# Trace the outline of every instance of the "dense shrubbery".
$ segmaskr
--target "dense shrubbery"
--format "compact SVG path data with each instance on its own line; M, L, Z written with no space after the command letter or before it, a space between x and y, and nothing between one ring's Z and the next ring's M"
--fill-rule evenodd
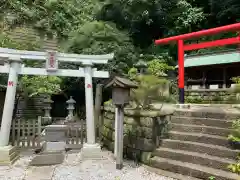
M133 66L138 60L140 54L144 54L143 60L149 61L149 56L156 56L151 58L153 70L150 64L150 70L155 76L159 76L163 72L153 69L159 65L158 62L162 60L158 55L169 54L174 58L163 58L167 60L157 69L165 68L169 65L176 65L176 46L160 47L153 46L153 40L159 38L208 28L238 21L240 17L238 13L240 9L238 0L225 1L211 0L211 9L207 0L197 0L193 1L179 0L146 1L144 0L110 0L106 1L92 0L38 0L34 1L22 0L2 0L0 7L0 26L1 32L0 37L0 44L5 44L5 47L15 48L32 49L32 46L23 48L23 43L11 45L1 38L4 35L1 29L11 30L12 28L20 25L29 26L37 30L43 34L51 36L57 36L62 50L78 53L87 53L89 54L114 52L116 56L107 66L101 67L109 70L112 74L125 75ZM61 90L76 90L76 82L80 86L84 82L80 79L74 81L70 78L62 78L61 81L57 80L56 83L61 82ZM172 93L176 95L177 93L175 86L171 86ZM73 64L67 64L72 68L78 68ZM47 82L52 83L52 80L44 79ZM176 84L173 80L170 84L174 85ZM29 79L30 82L36 79ZM225 7L228 7L226 11Z

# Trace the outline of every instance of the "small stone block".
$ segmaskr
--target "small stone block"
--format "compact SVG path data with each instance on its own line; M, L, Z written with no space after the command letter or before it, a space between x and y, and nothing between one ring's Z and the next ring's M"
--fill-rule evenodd
M20 155L19 157L19 152L17 148L13 146L6 146L4 147L0 147L0 165L10 165L12 164L19 159Z
M83 160L84 159L104 159L104 157L102 155L101 148L99 144L84 144L81 152Z
M45 153L38 155L34 158L33 159L30 163L31 166L49 166L63 163L64 159L64 157L65 157L63 153Z
M65 151L66 146L66 142L46 142L44 145L44 151Z
M68 126L64 125L48 125L50 126L46 126L46 135L45 137L46 141L54 141L52 142L61 141L66 141L66 133L68 129Z
M116 164L116 169L121 170L123 168L123 164Z

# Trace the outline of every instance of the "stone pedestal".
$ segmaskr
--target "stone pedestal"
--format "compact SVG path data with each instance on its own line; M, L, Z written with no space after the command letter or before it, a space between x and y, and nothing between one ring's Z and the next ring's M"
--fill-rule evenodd
M33 159L30 164L30 165L35 166L41 166L52 165L61 164L64 160L65 155L64 154L66 147L66 134L68 130L68 126L64 125L47 125L45 129L45 141L46 141L43 146L43 152L35 157Z
M46 142L44 146L44 151L48 152L59 151L65 151L66 145L66 135L68 128L68 126L66 125L48 125L50 126L46 126L45 131L46 129L46 134L45 136Z
M0 147L0 166L3 165L9 165L13 164L16 160L18 160L20 156L19 157L19 152L17 148L14 146L3 146L5 147Z
M83 159L104 159L104 157L102 155L101 149L100 145L96 143L97 144L89 144L85 143L84 145L83 143L83 147L81 153Z
M47 152L58 152L65 151L66 146L66 142L45 142L44 147L44 151Z

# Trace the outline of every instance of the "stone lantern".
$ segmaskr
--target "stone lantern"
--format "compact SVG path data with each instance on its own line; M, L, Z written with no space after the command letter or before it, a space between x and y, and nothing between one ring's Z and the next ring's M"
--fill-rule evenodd
M51 104L54 102L48 97L46 97L43 101L44 105L43 110L44 108L44 115L43 120L44 118L44 125L46 123L50 123L52 119L50 114L51 108L52 110Z
M131 88L135 88L139 87L136 84L129 80L124 78L118 77L114 77L105 87L105 88L112 87L112 99L117 109L117 115L115 118L115 144L114 151L116 151L116 169L122 169L123 165L123 126L124 112L124 108L128 103L129 105L130 97L130 92Z
M70 98L68 101L65 102L68 104L67 110L68 108L68 116L66 117L66 121L73 121L75 105L76 102L72 97L71 95Z
M138 69L138 73L141 74L146 74L147 72L147 63L145 61L141 60L140 60L133 66ZM143 56L141 53L140 58Z

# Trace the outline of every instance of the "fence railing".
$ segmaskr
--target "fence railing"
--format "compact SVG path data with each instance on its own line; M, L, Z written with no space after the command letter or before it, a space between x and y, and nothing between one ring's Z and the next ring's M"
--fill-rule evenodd
M11 133L10 138L10 142L13 146L17 146L21 148L37 148L41 146L41 133L44 128L44 126L42 126L42 119L40 116L36 119L27 119L29 120L23 119L14 119L12 122Z
M69 129L67 133L67 144L69 148L73 148L76 149L81 148L84 142L86 136L85 135L86 130L85 126L86 126L83 119L81 119L80 122L72 124L70 122L69 127Z
M20 148L33 149L39 148L43 145L40 143L44 142L44 133L42 133L45 127L42 123L43 121L42 117L39 116L37 119L25 120L27 119L14 119L12 122L11 132L10 137L10 144L11 144ZM82 147L85 137L85 131L86 133L84 120L80 120L82 121L72 124L68 124L69 128L68 132L67 133L67 142L68 148L71 148L78 149Z

